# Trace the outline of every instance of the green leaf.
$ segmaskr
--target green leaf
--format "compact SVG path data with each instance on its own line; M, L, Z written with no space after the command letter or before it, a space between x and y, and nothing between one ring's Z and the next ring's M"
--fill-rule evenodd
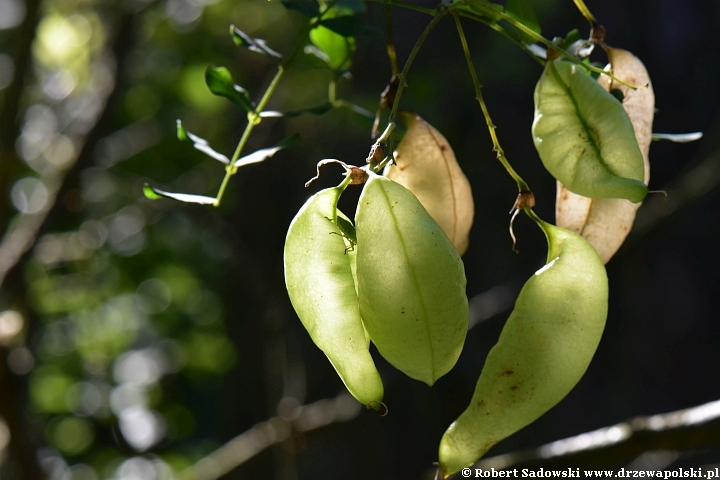
M155 191L149 184L145 183L143 187L143 192L146 198L153 200L155 200L163 198L163 196L156 193Z
M332 70L339 72L348 70L352 63L352 55L355 50L355 40L351 37L345 37L323 26L319 26L310 31L310 38L312 42L325 56L324 60Z
M179 140L188 140L192 142L194 147L212 158L221 162L227 165L230 161L228 157L218 152L211 148L206 140L185 130L180 120L177 120L177 132Z
M210 197L197 195L178 193L173 193L160 190L153 187L146 183L143 187L143 192L147 199L156 200L162 198L167 198L186 203L194 203L198 204L211 205L215 203L216 199L215 197Z
M237 160L234 165L236 167L241 167L249 164L261 162L273 156L279 150L297 145L300 139L299 134L294 134L273 147L262 149L245 156Z
M182 124L181 120L177 119L179 120L176 120L177 128L177 139L183 141L188 140L187 133Z
M506 7L506 11L507 15L539 34L541 33L541 28L538 22L531 0L508 0ZM518 30L518 33L525 44L529 44L536 43L536 40L531 36L524 32Z
M282 61L282 55L269 48L264 40L262 39L253 38L248 35L232 24L230 27L230 34L235 45L244 47L249 50L269 56Z
M253 112L255 107L251 100L247 91L243 88L233 82L232 76L227 68L223 67L207 67L205 74L205 78L207 86L214 95L223 97L228 99L240 106L249 112Z
M576 42L576 41L583 40L578 30L579 29L574 29L569 32L568 33L565 38L565 46L570 45Z
M652 136L652 141L656 141L667 140L677 143L687 143L699 140L703 137L703 132L693 132L691 133L675 134L653 133Z
M307 113L317 115L321 115L329 111L333 108L332 104L328 102L314 107L286 112L272 111L264 111L259 115L263 118L272 118L285 117L290 118L299 116Z
M287 9L296 11L310 18L315 17L319 15L319 7L318 3L314 0L281 0L281 2Z
M352 15L345 15L327 19L321 21L321 25L345 37L353 37L364 36L368 37L377 36L383 32L369 23L364 19L360 17Z

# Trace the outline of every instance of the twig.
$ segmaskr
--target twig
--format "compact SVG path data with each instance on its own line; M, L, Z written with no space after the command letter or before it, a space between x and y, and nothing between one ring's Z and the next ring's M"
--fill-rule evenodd
M611 468L640 454L654 450L685 450L703 446L720 445L720 399L690 408L657 415L636 417L625 422L557 441L532 449L500 455L479 461L474 467L484 470L539 466L549 469L558 469L570 467L597 468Z
M248 430L234 438L180 473L180 480L215 480L228 473L270 446L282 442L288 438L295 432L308 432L333 423L349 421L357 416L361 410L361 406L349 393L341 393L335 398L321 400L305 406L299 406L295 409L283 415L279 415L257 424Z

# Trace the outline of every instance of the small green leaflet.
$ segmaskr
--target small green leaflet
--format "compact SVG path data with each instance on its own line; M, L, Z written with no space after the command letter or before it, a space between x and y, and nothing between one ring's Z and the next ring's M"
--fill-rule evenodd
M703 132L693 132L691 133L675 134L653 133L652 136L652 140L655 141L668 140L677 143L687 143L699 140L703 137Z
M223 97L228 99L245 109L248 112L252 112L256 109L250 98L247 90L234 83L232 76L227 68L223 67L208 67L205 74L205 78L207 86L214 95Z
M312 42L325 57L324 59L330 68L336 72L340 72L348 70L352 63L352 55L355 50L355 40L351 37L345 37L321 25L310 31L310 38Z
M286 118L296 117L307 113L317 115L321 115L329 111L333 108L332 104L328 102L314 107L286 112L272 111L264 111L259 114L263 118L269 118L288 117Z
M180 120L177 120L177 138L182 141L187 140L191 141L196 149L204 153L212 158L221 162L227 165L230 161L228 157L212 149L209 145L207 141L185 130L185 129Z
M541 30L531 0L508 0L506 7L506 12L508 16L521 23L536 33L540 34ZM535 43L537 41L525 32L519 30L517 31L524 43L529 44Z
M319 7L318 3L314 0L281 0L281 2L287 9L296 11L308 17L315 17L319 15Z
M282 60L282 55L269 48L264 40L262 39L253 38L248 35L232 24L230 27L230 34L235 45L244 47L251 51L263 54L269 56L278 60Z
M193 203L207 205L211 205L215 203L216 199L217 198L204 196L188 194L166 192L152 187L146 183L143 187L143 192L146 198L153 200L163 198L167 198L186 203Z
M382 33L379 29L375 27L362 18L354 15L346 15L322 20L320 24L336 33L345 37L354 37L363 36L368 37L377 36Z
M238 168L249 164L261 162L273 156L277 152L282 149L292 147L298 144L301 137L297 133L282 141L275 146L258 150L237 160L233 165Z

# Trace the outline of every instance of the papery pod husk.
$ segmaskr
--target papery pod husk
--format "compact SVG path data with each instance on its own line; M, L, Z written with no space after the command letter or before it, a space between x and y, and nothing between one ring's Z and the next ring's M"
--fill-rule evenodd
M606 322L608 307L608 280L604 266L592 246L576 233L539 221L548 241L547 264L536 272L524 285L496 344L489 352L468 407L443 435L439 448L439 462L444 478L472 465L497 443L533 422L562 400L578 383L586 371L599 344Z
M559 59L548 61L534 92L535 114L532 128L533 142L546 169L574 193L594 198L624 198L637 203L647 195L647 185L643 183L644 175L643 159L630 121L622 106L589 75L582 66Z
M385 170L384 175L407 188L414 194L432 217L441 227L462 256L467 250L470 230L472 226L474 215L474 204L470 183L457 162L454 152L444 136L430 124L414 113L400 111L398 116L406 126L407 130L395 153L395 165L389 165Z
M384 391L382 382L368 349L369 343L360 315L354 269L355 250L346 240L336 222L338 215L349 221L336 207L341 190L339 186L321 191L311 197L298 212L289 227L284 250L284 265L286 286L293 307L314 342L327 356L351 394L360 402L370 408L380 409Z
M408 189L390 179L370 173L359 199L356 217L358 294L362 319L372 341L387 361L410 377L431 385L454 366L462 350L467 331L469 315L464 267L457 250L437 223Z
M594 199L575 194L566 188L558 180L556 202L556 224L582 235L596 250L604 263L608 262L621 246L631 229L637 210L641 204L622 199ZM640 88L635 90L614 81L608 76L604 75L599 78L600 85L608 91L615 89L620 90L624 96L622 104L632 124L637 142L643 157L645 172L644 182L648 185L650 175L649 150L652 139L652 124L654 115L655 99L651 82L646 68L638 58L628 51L606 47L612 73L618 78L629 84Z

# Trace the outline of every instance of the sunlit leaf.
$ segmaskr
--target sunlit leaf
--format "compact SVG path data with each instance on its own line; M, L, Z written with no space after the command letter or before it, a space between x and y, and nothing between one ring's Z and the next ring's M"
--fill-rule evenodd
M541 30L531 0L508 0L506 7L506 11L507 15L539 34ZM518 33L524 42L528 44L535 43L535 39L526 33L518 30Z
M235 45L244 47L249 50L269 56L279 60L280 60L284 57L268 47L264 39L253 38L248 35L232 24L230 27L230 34Z
M246 90L233 82L232 76L227 68L223 67L208 67L205 74L205 78L207 86L214 95L224 97L230 100L243 108L249 112L253 112L255 108Z
M289 148L298 144L300 139L300 134L295 134L282 141L275 146L259 150L241 158L234 163L235 167L240 167L249 164L261 162L273 156L278 151L285 148Z
M335 71L345 71L350 68L352 61L352 55L355 50L355 40L351 37L345 37L323 26L319 26L310 31L310 38L313 44L326 56L325 60L330 68Z
M305 114L321 115L329 111L333 108L332 104L328 102L314 107L286 112L272 111L265 111L261 112L260 116L266 118L289 117L287 118L296 117Z
M183 141L188 140L187 132L182 124L181 120L177 119L179 120L176 120L177 130L177 139Z
M287 9L296 11L308 17L314 17L318 16L319 12L319 7L318 3L314 0L281 0L281 2Z
M173 193L160 190L150 186L148 183L143 186L143 192L146 198L154 200L162 198L168 198L186 203L193 203L207 205L211 205L215 203L216 199L217 198L204 196L179 193Z
M687 143L699 140L703 137L703 132L691 132L693 133L675 134L653 133L652 136L652 140L655 141L668 140L677 143Z
M206 140L187 131L182 125L181 121L177 119L177 135L180 140L190 140L193 144L194 148L219 161L227 165L230 161L228 157L218 152L211 148Z
M364 19L360 17L352 15L346 15L322 20L321 25L345 37L353 37L364 36L368 37L377 36L383 33L379 29L372 25Z

